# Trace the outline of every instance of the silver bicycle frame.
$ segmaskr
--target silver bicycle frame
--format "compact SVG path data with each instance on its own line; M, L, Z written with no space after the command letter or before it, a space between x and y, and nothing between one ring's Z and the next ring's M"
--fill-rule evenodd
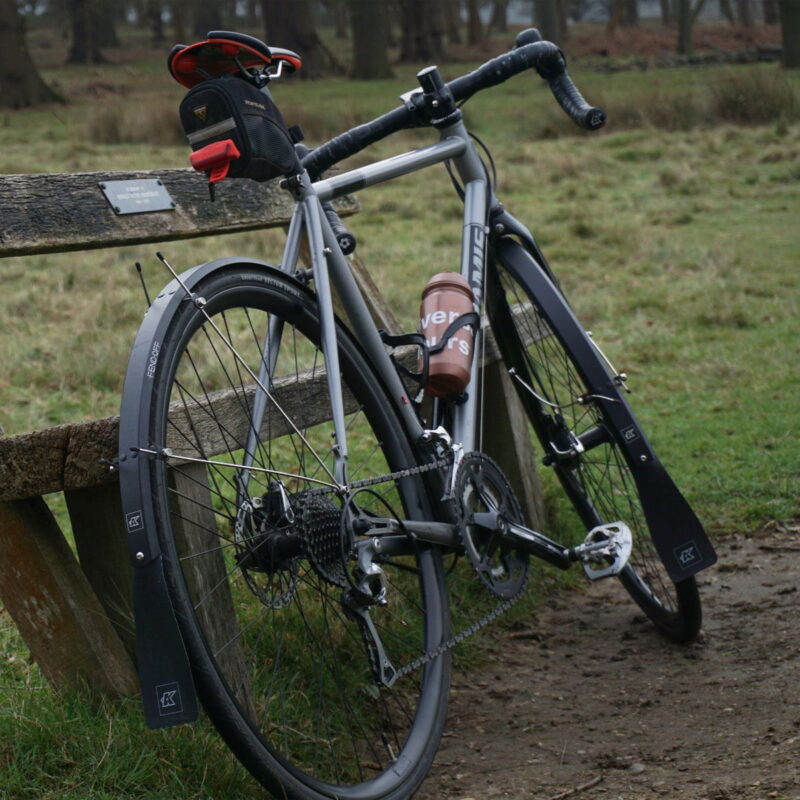
M413 442L424 432L410 402L405 388L387 352L355 280L321 207L322 202L393 179L447 160L453 163L465 188L460 272L469 282L475 297L475 312L481 312L485 271L488 205L491 201L486 172L461 121L443 130L439 142L312 183L307 174L301 175L297 202L289 228L281 264L281 270L291 275L296 269L303 233L307 236L320 316L322 349L325 363L336 441L334 449L334 478L341 488L346 487L348 453L344 417L344 407L336 342L331 281L336 288L351 329L401 411L403 423ZM266 392L277 357L281 333L280 320L271 320L253 405L253 418L244 456L240 490L245 491L258 442L257 438L267 400ZM467 452L476 449L479 393L477 359L481 349L481 331L474 332L472 376L466 390L467 400L454 408L453 440Z

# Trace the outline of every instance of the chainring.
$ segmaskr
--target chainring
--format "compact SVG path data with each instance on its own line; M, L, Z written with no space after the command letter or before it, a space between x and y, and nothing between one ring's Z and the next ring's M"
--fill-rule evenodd
M514 492L498 465L489 457L481 453L467 453L458 466L454 488L454 495L458 508L461 538L468 558L480 579L494 595L505 600L515 597L525 585L527 579L529 555L520 550L504 531L509 521L523 523L523 513ZM495 515L495 525L484 524Z

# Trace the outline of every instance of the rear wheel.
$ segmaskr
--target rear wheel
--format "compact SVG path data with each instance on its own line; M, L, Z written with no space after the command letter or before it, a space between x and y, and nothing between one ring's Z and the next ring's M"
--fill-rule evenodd
M629 594L663 633L674 640L683 641L695 638L701 624L701 606L694 577L675 584L669 577L654 546L634 478L618 441L619 435L593 395L598 394L585 381L586 368L579 363L547 312L506 267L497 261L489 272L487 284L487 306L495 334L506 365L515 371L517 387L531 425L545 452L545 460L555 471L571 503L587 530L601 524L622 521L630 528L633 536L633 548L629 562L619 577Z
M217 271L194 288L205 304L185 302L175 314L164 337L154 376L157 397L149 423L150 448L168 455L152 462L153 501L174 606L189 650L199 694L210 717L243 764L277 796L311 798L399 798L409 796L425 777L442 732L449 681L449 656L445 654L400 677L390 688L378 681L369 620L394 668L401 668L447 638L448 614L440 555L424 544L403 556L379 561L387 603L346 603L354 581L355 539L343 521L343 501L333 489L335 441L314 297L282 274L251 269ZM386 475L413 465L413 456L391 402L357 346L342 328L338 342L352 480ZM428 513L424 489L417 478L387 479L351 499L363 513L413 518ZM255 408L264 401L260 423Z

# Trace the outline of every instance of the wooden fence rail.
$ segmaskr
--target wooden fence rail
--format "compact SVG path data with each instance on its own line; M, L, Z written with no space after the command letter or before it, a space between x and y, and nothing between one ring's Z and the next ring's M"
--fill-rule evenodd
M131 695L139 691L133 661L134 648L130 568L116 476L107 465L117 454L118 417L111 417L56 426L43 430L0 437L0 597L45 676L56 689L85 683L104 694ZM121 172L0 176L0 257L111 247L288 225L292 209L288 196L272 183L232 182L218 191L216 203L209 203L205 182L190 169L127 173ZM508 413L489 414L493 428L485 434L491 454L501 462L532 519L540 520L540 500L533 454L516 433L526 426L513 388L490 345L487 360L487 403ZM167 191L169 208L120 215L107 195L109 185L146 199L153 182ZM398 325L362 263L352 258L353 271L379 325L395 333ZM73 553L42 496L63 491L77 552ZM299 386L283 386L280 404L290 410L304 406L319 388L311 379ZM337 200L337 210L343 217L359 210L354 197ZM225 404L224 394L214 402Z

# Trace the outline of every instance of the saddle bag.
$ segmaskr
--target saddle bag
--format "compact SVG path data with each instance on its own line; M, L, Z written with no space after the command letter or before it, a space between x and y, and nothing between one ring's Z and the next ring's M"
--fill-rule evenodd
M290 134L279 110L268 93L231 74L224 74L203 81L191 88L179 106L181 123L194 152L215 143L231 140L236 149L229 148L228 152L239 154L213 180L224 177L249 178L258 181L266 181L298 170L298 161Z

